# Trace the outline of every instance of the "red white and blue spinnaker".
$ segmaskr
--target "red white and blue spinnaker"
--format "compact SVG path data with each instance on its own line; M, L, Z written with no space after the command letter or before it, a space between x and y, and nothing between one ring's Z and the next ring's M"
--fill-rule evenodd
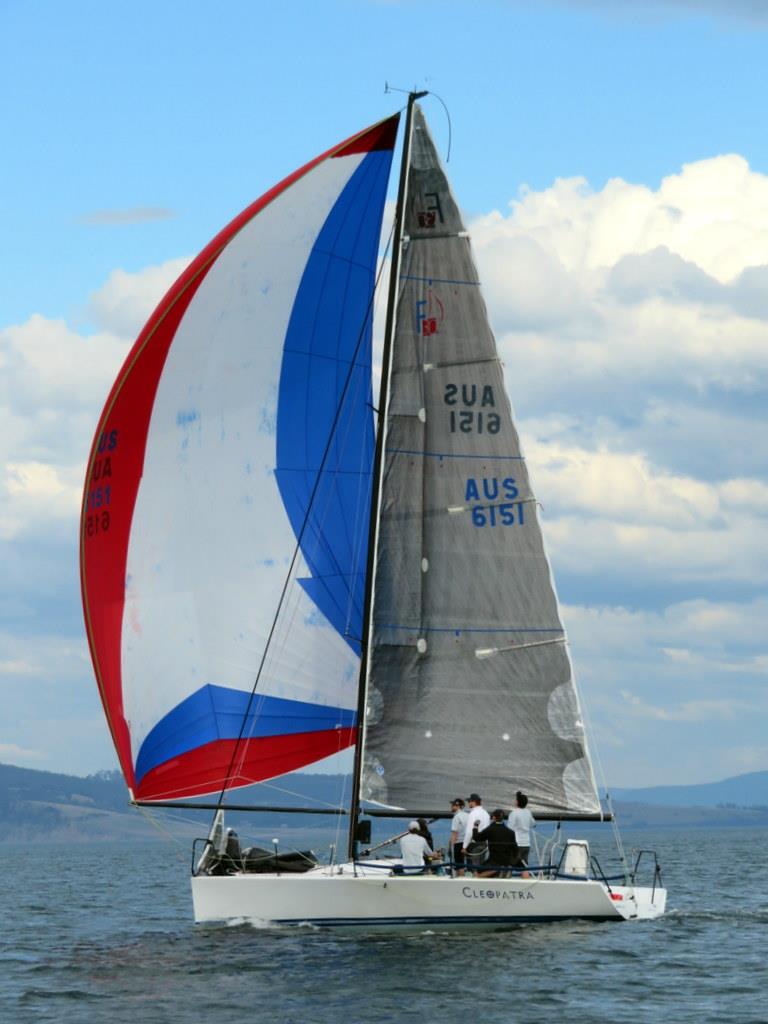
M129 353L100 418L88 464L81 528L82 592L88 636L99 687L122 769L134 800L160 801L207 794L277 776L336 753L354 743L374 446L371 382L372 299L384 204L398 120L394 116L347 140L295 172L236 217L191 263L160 303ZM281 592L298 543L296 573L282 603Z

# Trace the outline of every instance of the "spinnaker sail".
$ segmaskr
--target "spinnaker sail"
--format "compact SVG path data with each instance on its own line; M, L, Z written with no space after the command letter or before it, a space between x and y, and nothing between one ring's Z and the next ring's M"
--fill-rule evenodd
M165 296L128 355L100 418L88 464L81 522L81 578L86 625L96 676L126 783L135 799L149 801L201 795L270 778L313 762L354 744L374 432L371 391L372 295L385 196L398 121L396 115L336 146L287 178L232 221L197 257ZM280 596L298 543L293 581L283 600Z

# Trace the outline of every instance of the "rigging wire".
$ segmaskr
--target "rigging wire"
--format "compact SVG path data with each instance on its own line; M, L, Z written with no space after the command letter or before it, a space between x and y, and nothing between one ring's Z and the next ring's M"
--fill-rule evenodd
M140 812L145 819L164 839L169 840L178 846L182 844L187 845L187 840L173 834L167 826L162 821L157 819L142 806L137 805ZM186 860L187 855L182 853L180 849L176 848L173 852L178 860Z
M438 94L431 90L429 90L429 95L433 96L440 102L444 109L446 115L448 126L448 138L446 160L445 158L446 165L450 160L450 156L452 140L452 126L450 114L448 107L444 100Z
M593 755L596 763L598 777L604 789L608 812L610 813L612 830L620 862L624 871L627 883L630 884L630 872L620 831L607 783L607 778L605 773L597 744L590 744L590 751ZM586 705L582 704L580 708L585 724L585 730L591 737L595 735ZM598 788L598 800L600 796Z

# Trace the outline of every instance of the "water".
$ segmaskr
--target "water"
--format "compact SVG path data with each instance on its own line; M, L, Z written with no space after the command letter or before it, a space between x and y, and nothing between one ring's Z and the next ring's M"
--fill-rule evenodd
M3 933L0 942L0 1023L121 1024L142 1020L157 1024L211 1020L219 1024L267 1020L272 1024L380 1024L409 1020L421 1023L575 1021L581 1024L629 1022L767 1024L768 1010L764 965L768 919L768 832L759 828L627 833L626 844L659 849L671 911L660 921L622 924L544 924L498 933L365 936L313 931L192 926L187 846L142 845L3 847L5 876L2 892Z

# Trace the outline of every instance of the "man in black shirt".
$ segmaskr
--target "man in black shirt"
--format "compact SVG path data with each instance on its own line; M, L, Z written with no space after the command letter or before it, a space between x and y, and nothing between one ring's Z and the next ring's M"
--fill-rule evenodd
M518 849L514 832L507 827L505 823L506 813L499 808L491 813L491 823L484 829L479 831L475 828L473 839L480 842L487 841L489 849L488 864L493 865L493 869L478 872L478 877L495 877L509 873L504 869L514 863L517 859Z

